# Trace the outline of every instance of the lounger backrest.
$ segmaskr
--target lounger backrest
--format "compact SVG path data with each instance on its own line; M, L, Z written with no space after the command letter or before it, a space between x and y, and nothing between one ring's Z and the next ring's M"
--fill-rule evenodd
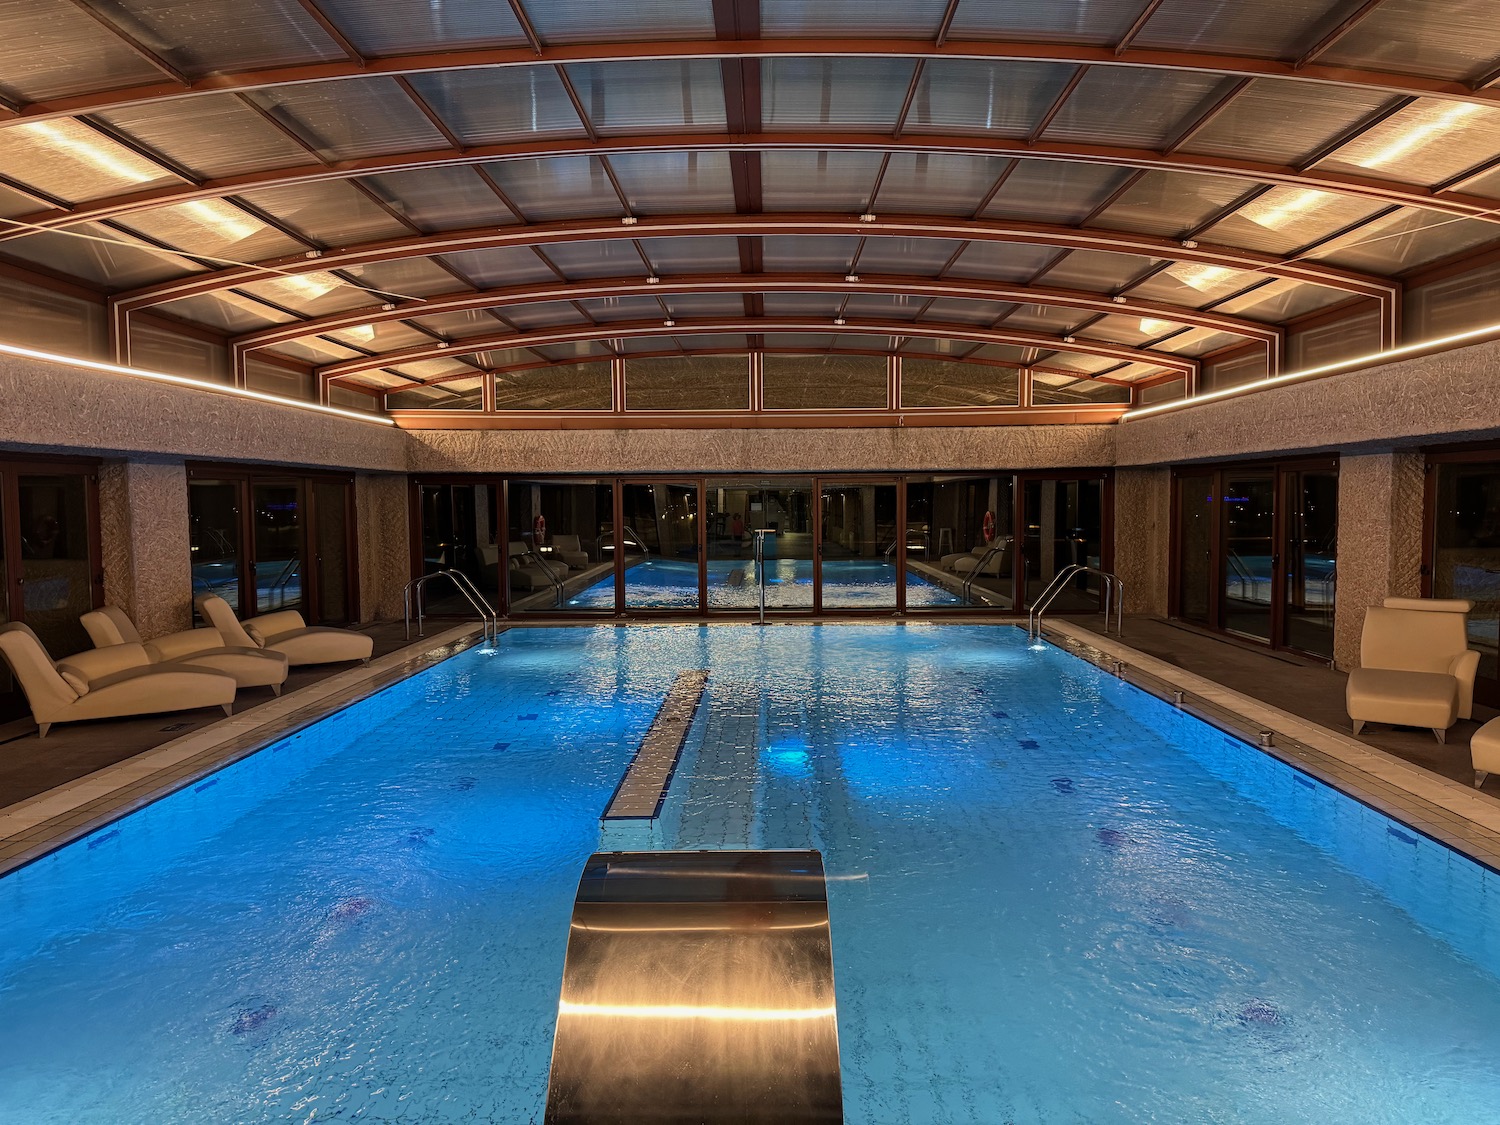
M114 606L106 606L81 615L80 621L96 648L127 643L141 643L142 639L135 625L124 611Z
M1361 644L1361 666L1368 668L1423 672L1448 672L1454 659L1468 648L1464 612L1384 607L1370 607L1366 612Z
M41 642L29 627L20 623L11 623L0 627L0 651L22 687L34 711L70 704L79 697L79 693L69 686L55 667Z
M556 534L552 536L552 543L555 549L562 551L577 552L581 550L579 535Z
M487 566L493 566L497 564L499 551L498 545L494 544L482 544L478 546L477 551L482 565Z
M219 632L227 645L234 647L243 647L254 648L259 647L245 630L226 601L217 595L200 595L195 601L198 610L211 626Z

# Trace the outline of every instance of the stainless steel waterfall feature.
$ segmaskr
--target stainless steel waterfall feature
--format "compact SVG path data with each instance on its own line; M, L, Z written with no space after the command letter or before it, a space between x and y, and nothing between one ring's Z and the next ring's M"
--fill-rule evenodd
M565 963L545 1117L547 1125L643 1122L836 1123L843 1120L830 935L822 859L817 851L598 852L587 861L576 898Z

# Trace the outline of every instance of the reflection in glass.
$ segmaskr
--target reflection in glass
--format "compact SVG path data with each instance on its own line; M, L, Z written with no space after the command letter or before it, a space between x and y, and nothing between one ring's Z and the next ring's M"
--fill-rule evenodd
M825 486L822 496L822 548L821 557L822 605L831 609L896 607L897 491L895 484L846 485Z
M1213 583L1212 553L1214 538L1214 515L1217 509L1214 500L1214 475L1207 473L1202 475L1182 476L1178 483L1178 616L1184 620L1204 625L1210 625L1211 588Z
M508 586L513 612L571 610L598 611L615 609L613 514L613 491L611 485L585 481L511 481L508 487Z
M1023 547L1026 605L1033 605L1059 572L1073 564L1102 568L1103 482L1098 479L1084 480L1031 480L1023 483ZM1050 612L1097 612L1102 606L1102 585L1098 574L1080 573L1069 579L1048 607Z
M813 604L812 482L805 480L739 480L710 478L707 482L708 602L710 609L757 609L759 596L758 575L753 564L753 531L766 528L773 532L766 539L765 591L767 609L811 608Z
M1271 640L1273 574L1277 561L1274 536L1275 478L1272 473L1225 472L1224 479L1223 513L1225 565L1223 623L1225 629L1267 642Z
M909 608L962 605L959 596L967 585L971 604L1010 608L1013 604L1013 476L986 476L982 477L936 477L907 483L907 603Z
M80 474L24 475L19 478L19 509L21 540L23 618L53 655L69 654L91 646L77 618L93 607L88 532L87 483Z
M1338 478L1335 470L1288 472L1284 477L1286 493L1286 523L1288 542L1284 643L1290 647L1331 659L1333 650L1336 567Z
M653 483L649 484L625 484L622 489L624 524L617 539L624 554L625 607L697 611L700 604L699 544L696 484Z
M241 549L241 483L236 481L191 480L189 484L191 573L193 597L210 594L220 596L238 613L241 607L239 562Z
M488 483L422 484L420 491L423 574L453 569L465 575L492 605L497 605L498 588L497 581L500 553L494 526L496 507L496 486ZM439 577L423 587L424 612L470 617L476 610L448 579Z
M347 507L348 487L344 482L315 479L313 483L317 539L316 552L318 583L318 621L323 622L348 622L352 617L349 589L349 524Z
M301 608L303 603L302 576L302 489L298 482L252 483L251 502L255 557L254 576L257 612L264 613Z
M1468 615L1469 647L1481 653L1479 676L1492 681L1500 676L1500 663L1497 659L1497 636L1500 632L1500 463L1437 463L1432 593L1435 598L1465 598L1475 603Z

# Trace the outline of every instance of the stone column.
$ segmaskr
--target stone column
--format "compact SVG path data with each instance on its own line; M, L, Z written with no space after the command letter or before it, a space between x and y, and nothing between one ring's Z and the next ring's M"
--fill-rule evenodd
M1340 669L1358 667L1360 638L1365 608L1379 605L1385 596L1419 596L1424 494L1424 466L1422 454L1413 452L1390 452L1342 456L1339 464L1337 566L1335 613L1335 661Z
M1168 611L1170 530L1170 470L1165 468L1119 469L1115 476L1114 499L1114 569L1126 586L1125 612L1165 617Z
M393 474L357 474L355 488L360 590L360 616L367 621L400 619L403 612L402 592L411 575L407 477Z
M100 514L105 600L130 614L142 636L148 639L191 627L192 580L187 477L183 461L111 460L102 464L99 476Z

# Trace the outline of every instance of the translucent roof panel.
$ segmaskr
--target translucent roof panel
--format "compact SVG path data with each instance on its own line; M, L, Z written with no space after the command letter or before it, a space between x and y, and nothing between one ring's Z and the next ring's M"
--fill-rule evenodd
M734 212L735 198L728 152L627 152L610 156L609 161L633 212L644 215L659 214Z
M331 272L316 271L292 276L285 276L241 286L242 292L261 298L306 317L310 317L376 306L382 302L381 297L346 282Z
M287 125L293 132L324 158L336 160L449 147L444 137L392 78L368 78L355 80L279 87L246 95Z
M1020 306L998 326L1001 330L1008 329L1023 330L1061 335L1071 332L1083 321L1092 315L1086 311L1046 305L1027 304Z
M1175 137L1184 125L1230 87L1231 80L1212 75L1111 67L1092 67L1071 94L1044 134L1047 139L1080 141L1121 146L1159 148Z
M229 95L212 95L175 103L129 106L98 116L110 126L206 179L306 163L307 151L238 99Z
M712 38L714 31L712 0L634 0L628 5L602 3L598 0L547 0L543 3L530 3L526 8L536 32L545 43L636 41L651 39L695 39Z
M1200 0L1167 0L1148 21L1133 45L1140 48L1155 47L1266 57L1296 57L1345 14L1345 8L1322 2L1310 3L1305 0L1255 0L1251 2L1204 5Z
M0 39L0 75L7 90L29 101L43 101L89 90L106 89L160 81L162 74L69 0L0 0L0 21L6 32ZM57 50L60 42L71 45L68 51Z
M1125 287L1129 281L1158 263L1157 259L1136 255L1096 251L1075 251L1063 258L1044 275L1043 284L1104 292Z
M464 70L411 75L411 85L435 113L465 144L478 145L499 143L529 137L584 136L586 132L555 69L548 67L514 67Z
M410 233L408 228L346 181L311 181L282 187L260 189L242 193L240 197L302 233L311 235L323 243L333 245L397 237Z
M424 345L430 341L431 337L400 321L384 321L357 326L327 334L329 338L349 346L376 353Z
M291 238L242 209L220 199L205 199L147 211L125 217L119 224L159 242L196 253L244 261L252 261L292 254L306 249L306 245Z
M645 296L623 296L581 300L579 303L590 318L599 323L628 322L664 319L665 315L659 303L653 298Z
M1072 225L1081 222L1108 196L1130 172L1117 167L1071 162L1022 159L982 214L987 218L1015 218Z
M208 326L227 333L241 334L291 322L297 319L289 314L229 290L218 294L193 297L159 306L160 312L191 322Z
M517 219L472 167L454 166L422 169L361 178L375 193L424 230L435 230L515 223Z
M1341 267L1384 274L1395 273L1495 242L1500 230L1494 224L1477 220L1457 220L1414 209L1402 209L1362 227L1347 239L1339 239L1309 256Z
M778 236L766 236L763 240L764 269L768 272L787 271L810 272L846 272L859 247L859 239L851 236Z
M561 344L542 346L532 349L536 354L553 361L561 361L571 359L584 359L610 356L611 352L605 345L597 341L576 341Z
M859 27L863 34L880 38L931 39L935 37L947 5L947 0L760 0L760 22L763 35L772 38L839 35L846 34L851 27Z
M767 316L790 317L826 317L832 320L843 300L842 295L835 293L797 293L771 292L764 295L764 308Z
M733 293L710 293L706 294L664 294L661 299L667 306L674 318L741 317L745 315L745 302L742 295Z
M857 269L863 273L935 276L952 257L962 244L957 240L893 237L869 237L858 257Z
M1177 238L1192 230L1257 187L1256 181L1227 177L1153 171L1145 174L1095 218L1091 225L1118 230L1125 230Z
M1500 155L1500 110L1429 98L1416 101L1337 150L1318 166L1323 170L1386 178L1432 186Z
M530 221L622 214L623 208L598 158L583 156L505 161L485 166L509 197Z
M1027 244L988 242L974 242L969 245L950 270L950 274L956 277L979 278L1016 282L1025 282L1057 255L1055 248Z
M702 236L674 238L644 238L640 240L649 261L664 275L734 272L740 270L739 239L726 236Z
M276 345L274 349L268 349L276 354L312 365L322 365L347 359L359 358L362 353L330 341L313 338L305 338Z
M380 290L387 294L410 297L423 296L451 291L462 287L455 277L428 258L409 258L349 267L341 271L369 288Z
M1129 288L1130 296L1200 308L1266 279L1261 274L1215 265L1191 262L1179 262Z
M111 291L130 289L201 271L205 268L198 263L140 244L127 233L94 224L82 224L61 232L38 233L5 244L4 251L7 257L38 265Z
M1286 280L1270 280L1218 306L1216 311L1262 321L1274 323L1322 309L1350 299L1347 293L1320 286Z
M898 152L891 156L877 196L871 205L872 210L879 211L967 216L975 212L1010 160L959 155Z
M959 4L951 30L953 39L1028 39L1106 45L1115 44L1130 27L1139 14L1142 6L1139 0L1084 0L1072 3L1058 3L1054 0L1009 0L1005 4L968 0Z
M1211 329L1193 328L1177 334L1155 345L1156 349L1190 357L1200 357L1209 353L1244 342L1243 337L1234 334L1216 331Z
M478 336L491 336L504 330L505 324L485 310L463 310L413 318L414 322L446 338L457 340ZM498 310L503 316L504 308Z
M446 0L438 5L429 0L384 0L373 4L365 0L319 0L319 5L361 52L368 55L407 53L438 47L508 46L525 44L524 34L509 5L488 0Z
M0 216L11 217L17 217L31 213L46 204L28 194L15 190L0 183Z
M1384 205L1376 201L1300 188L1278 186L1202 232L1203 240L1238 246L1271 253L1286 253L1310 244L1348 225L1369 217L1384 209Z
M629 240L599 240L593 241L556 243L542 248L547 257L571 279L610 277L633 277L644 278L648 272L641 258Z
M911 132L981 131L1000 136L1023 137L1029 134L1077 69L1070 65L1039 62L988 62L944 59L930 61L925 68L905 126Z
M1390 95L1382 91L1364 91L1348 86L1320 86L1315 84L1258 79L1242 90L1209 122L1183 144L1184 151L1279 164L1296 164L1329 140L1390 101Z
M1088 337L1139 347L1145 346L1150 342L1180 331L1187 326L1167 318L1130 316L1107 316L1089 325L1087 331Z
M1500 28L1492 0L1443 0L1440 5L1431 0L1386 0L1366 18L1353 28L1320 59L1322 63L1419 74L1437 78L1462 80L1489 70L1500 53Z
M674 132L722 132L726 122L722 77L719 61L686 59L575 64L565 68L589 119L601 135L670 130Z
M881 163L881 153L858 151L766 151L761 156L763 198L766 211L861 211L867 206Z
M222 72L338 60L346 55L302 5L293 0L112 0L102 6L127 34L152 46L177 68L193 76Z
M0 174L66 201L75 202L181 183L180 177L77 120L59 119L7 127L0 151Z
M997 301L942 298L933 301L921 319L926 321L987 327L993 324L1003 315L1010 313L1016 307L1013 303Z
M588 319L569 303L558 301L511 307L504 310L504 316L521 329L527 329L588 324Z
M904 59L828 57L796 57L765 60L762 64L762 116L767 129L831 128L845 130L889 132L893 129L916 65Z
M441 259L484 288L490 288L539 281L556 280L556 276L532 250L522 247L495 247L440 255Z
M900 294L856 293L849 295L844 312L845 317L902 321L915 320L926 304L926 298Z

